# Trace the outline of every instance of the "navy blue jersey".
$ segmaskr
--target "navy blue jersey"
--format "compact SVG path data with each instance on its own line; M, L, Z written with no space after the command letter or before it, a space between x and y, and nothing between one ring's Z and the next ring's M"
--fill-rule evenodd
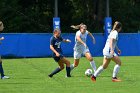
M61 36L57 38L56 39L53 35L50 40L50 45L52 45L56 51L60 54L64 54L62 52L61 46L61 42L63 41L63 38ZM53 56L55 56L55 53L53 53Z

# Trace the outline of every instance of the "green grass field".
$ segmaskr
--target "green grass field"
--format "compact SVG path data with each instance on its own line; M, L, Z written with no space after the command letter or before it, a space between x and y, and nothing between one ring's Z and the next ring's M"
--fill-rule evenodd
M64 70L56 75L52 78L49 78L47 75L57 67L57 65L52 58L42 58L12 59L3 59L3 65L5 70L5 74L10 76L11 78L7 80L0 80L0 93L139 93L140 89L139 90L140 82L140 57L121 57L122 63L122 65L118 76L124 81L122 82L115 82L115 83L111 81L112 72L115 63L113 62L112 61L108 68L97 78L97 82L93 83L90 79L90 78L85 76L84 73L87 68L90 68L89 62L84 58L81 59L78 68L75 68L72 72L72 77L70 78L65 78L65 73L66 71ZM94 59L96 62L97 67L102 64L102 57L95 57ZM68 58L71 62L72 64L73 62L73 58Z

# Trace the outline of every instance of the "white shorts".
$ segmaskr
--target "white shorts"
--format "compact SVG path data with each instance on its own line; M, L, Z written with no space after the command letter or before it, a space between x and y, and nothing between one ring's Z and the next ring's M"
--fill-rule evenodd
M74 50L74 59L79 59L83 56L81 55L85 55L85 53L90 52L88 48L84 48L80 51L78 51Z
M119 56L114 52L114 53L112 56L109 51L103 51L104 58L111 58L115 56Z

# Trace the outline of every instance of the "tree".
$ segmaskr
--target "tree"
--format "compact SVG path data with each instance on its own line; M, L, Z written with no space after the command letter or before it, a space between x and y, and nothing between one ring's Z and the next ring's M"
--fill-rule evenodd
M5 27L5 32L10 33L48 33L52 32L52 28L53 28L52 24L52 20L54 16L54 0L0 0L0 21L1 19L4 23ZM94 33L98 33L103 32L104 21L105 15L105 0L58 0L59 8L59 16L61 19L61 28L62 32L67 33L72 33L72 29L69 27L74 24L77 24L84 23L88 26L88 30ZM139 29L140 31L140 11L139 13L140 5L140 1L138 0L110 0L110 16L112 17L113 21L113 22L117 20L121 22L123 25L123 32L127 33L129 32L133 33L138 31Z

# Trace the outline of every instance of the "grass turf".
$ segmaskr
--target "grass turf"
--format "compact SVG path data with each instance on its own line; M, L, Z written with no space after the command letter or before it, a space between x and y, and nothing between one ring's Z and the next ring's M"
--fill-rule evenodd
M11 78L7 80L0 80L0 93L105 93L139 93L140 79L140 73L139 75L140 67L140 57L120 57L122 61L122 65L120 71L118 75L123 81L121 82L115 82L115 83L111 81L112 72L115 64L114 62L111 62L108 68L102 73L100 75L97 79L97 83L93 83L90 79L90 78L85 76L84 73L87 68L90 68L89 62L84 58L80 59L80 63L79 66L72 71L72 77L70 78L65 78L65 75L66 71L64 70L56 75L52 78L48 78L48 74L55 69L58 65L54 61L52 58L37 58L17 59L4 59L3 61L3 65L5 70L5 74L10 76ZM97 67L102 64L102 57L93 57L96 62ZM73 62L73 58L68 58L71 62L72 64Z

